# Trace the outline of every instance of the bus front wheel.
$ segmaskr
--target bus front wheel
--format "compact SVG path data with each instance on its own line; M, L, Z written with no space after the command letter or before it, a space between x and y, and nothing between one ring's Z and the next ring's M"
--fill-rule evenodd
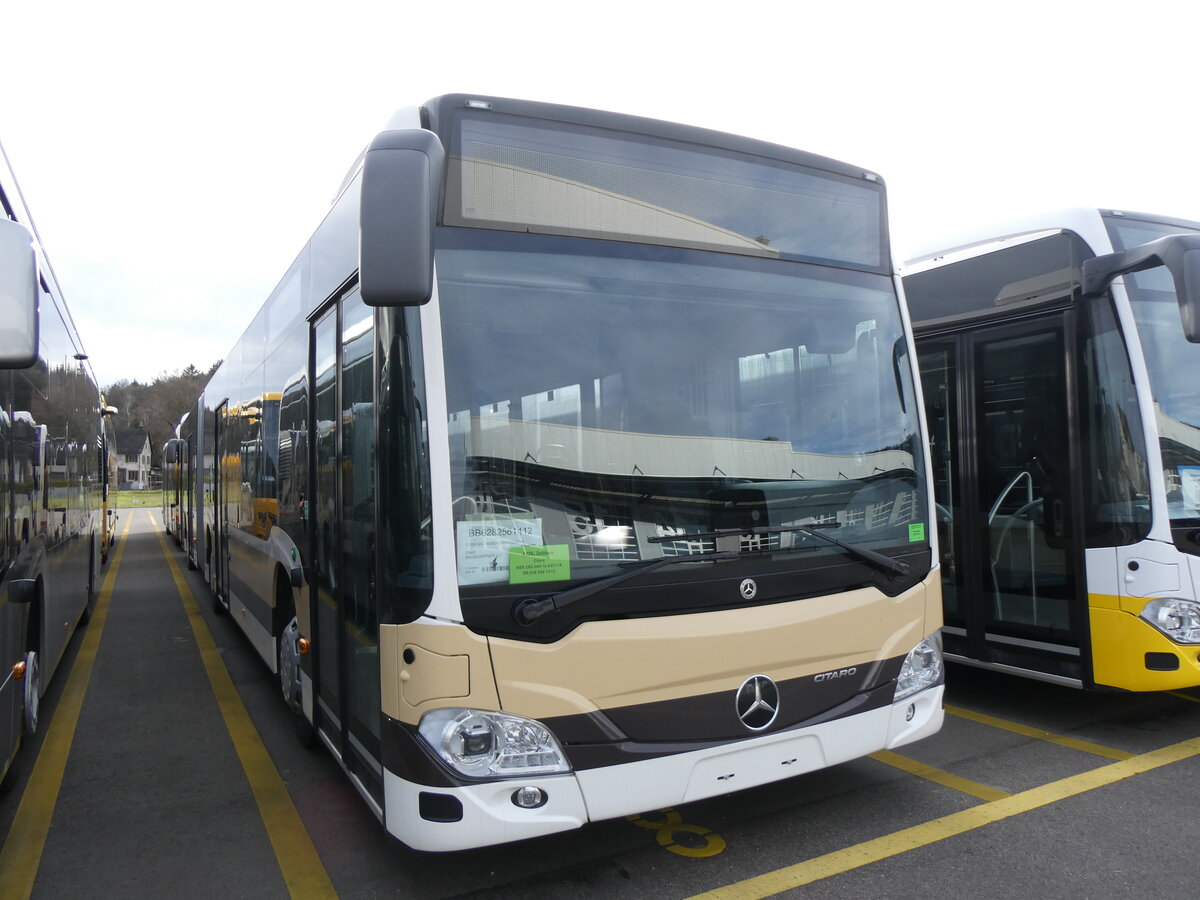
M25 658L25 670L23 680L23 722L25 733L31 735L36 734L38 723L41 678L37 651L29 650Z
M299 632L297 620L294 615L277 639L277 669L282 696L295 717L294 721L297 738L300 744L307 748L312 748L316 742L315 730L304 714L302 696L300 655L298 646Z

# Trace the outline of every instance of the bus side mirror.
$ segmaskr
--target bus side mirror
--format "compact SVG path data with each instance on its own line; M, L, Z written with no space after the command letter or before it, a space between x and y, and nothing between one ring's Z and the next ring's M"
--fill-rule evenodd
M39 279L32 238L29 231L21 224L6 218L0 218L0 368L24 368L32 365L37 357L39 335L38 324Z
M1128 250L1098 257L1085 261L1082 268L1083 278L1082 293L1086 298L1101 295L1116 277L1160 266L1165 267L1170 273L1173 280L1184 333L1189 342L1200 343L1200 234L1181 234L1168 236Z
M1182 278L1176 277L1176 291L1185 336L1189 342L1200 343L1200 248L1185 251L1182 261Z
M431 298L433 286L433 237L445 165L445 153L440 141L432 132L421 129L382 132L372 141L365 155L361 184L359 249L360 292L363 302L371 306L407 306L424 304Z

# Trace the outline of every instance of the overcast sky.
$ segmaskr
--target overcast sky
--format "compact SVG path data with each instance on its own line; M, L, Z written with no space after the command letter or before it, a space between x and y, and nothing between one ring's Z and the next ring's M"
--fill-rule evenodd
M946 2L727 2L409 2L212 0L204 3L16 1L1 16L0 135L102 385L124 378L146 381L192 364L204 370L228 351L323 215L348 166L392 111L453 90L543 100L640 114L749 135L845 160L881 174L889 187L891 224L898 255L956 227L1060 206L1095 205L1200 219L1196 109L1200 5L1186 0Z

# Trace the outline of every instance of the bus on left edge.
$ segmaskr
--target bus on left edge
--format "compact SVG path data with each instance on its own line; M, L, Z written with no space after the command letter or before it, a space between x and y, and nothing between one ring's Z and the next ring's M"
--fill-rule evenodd
M99 570L102 538L99 512L104 446L101 436L100 394L83 346L5 155L0 148L0 358L0 790L11 787L22 739L37 730L39 702L77 626L86 622L92 610Z

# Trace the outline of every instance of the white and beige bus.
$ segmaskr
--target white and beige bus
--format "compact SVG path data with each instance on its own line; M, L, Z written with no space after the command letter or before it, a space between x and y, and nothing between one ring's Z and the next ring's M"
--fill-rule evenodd
M206 387L197 409L195 502L204 508L196 546L218 608L228 610L276 672L303 734L320 738L391 832L414 849L453 850L528 838L776 781L932 735L942 723L941 608L930 485L912 340L890 256L883 182L862 169L761 141L603 111L453 94L399 114L352 169L330 212Z

